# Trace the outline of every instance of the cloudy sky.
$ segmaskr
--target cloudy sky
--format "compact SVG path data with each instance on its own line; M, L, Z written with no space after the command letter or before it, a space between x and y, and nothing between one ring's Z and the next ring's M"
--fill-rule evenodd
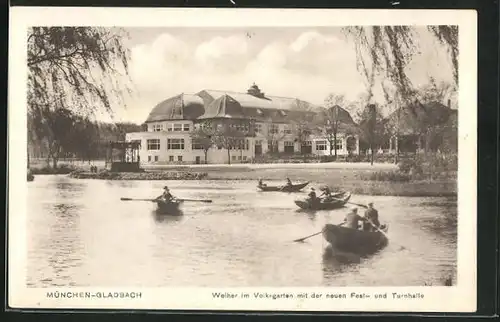
M364 79L356 67L356 57L353 44L345 38L338 27L306 28L128 28L130 38L125 43L131 50L130 75L134 85L133 96L127 99L127 111L117 111L118 120L142 123L155 105L166 98L182 93L194 93L204 89L214 89L243 92L254 82L268 95L295 97L317 104L323 104L325 97L331 93L345 95L348 100L356 100L361 93L366 92ZM422 53L415 57L408 69L408 74L415 85L426 83L431 75L439 80L451 80L451 71L445 53L426 32L420 32L420 45ZM376 98L382 95L378 92Z

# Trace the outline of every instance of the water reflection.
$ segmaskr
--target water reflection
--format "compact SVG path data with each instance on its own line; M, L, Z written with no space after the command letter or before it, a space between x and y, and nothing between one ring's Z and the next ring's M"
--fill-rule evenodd
M174 213L170 213L168 214L160 212L154 209L151 213L155 221L155 222L159 223L178 222L182 220L183 219L184 213L182 210L178 210Z
M355 202L364 203L368 200L374 201L379 211L381 221L390 225L390 244L377 254L367 258L333 255L321 235L309 239L304 243L291 243L295 239L310 235L321 230L326 223L340 223L348 209L311 212L298 210L294 202L298 195L275 192L264 193L258 192L253 181L122 181L80 180L57 176L40 176L28 186L28 285L38 287L59 285L96 286L218 286L311 286L334 285L365 286L403 286L424 285L424 282L441 283L445 276L454 276L456 269L456 204L443 198L408 198L353 196ZM150 198L166 184L176 197L190 199L212 199L213 203L184 202L178 215L156 213L156 203L136 201L122 202L121 197ZM395 245L404 245L408 250L402 251Z

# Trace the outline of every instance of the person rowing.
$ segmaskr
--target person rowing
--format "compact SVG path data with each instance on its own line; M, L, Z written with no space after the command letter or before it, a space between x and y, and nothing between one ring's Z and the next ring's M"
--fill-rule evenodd
M164 186L162 195L158 196L155 200L160 201L167 202L165 203L172 202L176 199L175 198L170 192L168 186Z
M258 182L258 187L266 187L267 185L268 184L264 184L262 179L259 179Z
M378 217L378 212L373 206L373 202L369 202L371 203L368 203L368 207L364 213L364 217L366 220L363 224L363 230L366 231L375 231L380 227L380 223Z
M286 178L287 181L286 186L290 187L294 185L293 184L289 178Z
M350 213L348 213L344 219L344 222L346 223L345 227L349 228L358 230L360 222L364 222L368 220L358 214L358 210L355 206L354 208L352 208Z
M321 197L323 198L323 202L328 202L332 201L332 195L330 190L328 186L325 186L323 192L320 196L321 199Z
M315 190L312 186L308 195L308 202L311 204L313 204L317 202L318 200Z

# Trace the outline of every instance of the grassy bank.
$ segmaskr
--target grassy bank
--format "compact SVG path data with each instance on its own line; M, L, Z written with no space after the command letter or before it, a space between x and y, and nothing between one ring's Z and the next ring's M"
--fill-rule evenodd
M207 173L206 179L211 180L257 180L260 178L266 181L274 181L278 184L284 183L286 176L293 181L310 181L315 185L327 185L351 191L356 194L375 195L410 196L456 196L457 187L455 179L429 181L427 180L400 182L368 180L373 173L380 172L379 168L373 169L358 169L311 167L273 167L267 168L249 167L243 166L220 167L215 166L203 168L203 172ZM191 171L195 172L201 169L195 168L182 167L182 171Z
M436 180L401 180L390 175L386 176L379 174L384 173L391 174L398 167L388 164L376 164L372 165L359 163L321 163L317 164L245 164L223 165L179 165L146 167L146 172L139 174L110 174L101 171L97 174L91 173L87 170L89 164L70 165L62 164L52 173L50 168L32 168L33 174L66 174L72 172L76 165L80 170L70 175L75 178L87 178L109 180L246 180L257 180L261 178L266 181L273 181L277 184L283 183L288 176L293 181L312 181L312 186L327 185L351 191L356 194L375 195L408 196L457 196L457 187L455 177Z

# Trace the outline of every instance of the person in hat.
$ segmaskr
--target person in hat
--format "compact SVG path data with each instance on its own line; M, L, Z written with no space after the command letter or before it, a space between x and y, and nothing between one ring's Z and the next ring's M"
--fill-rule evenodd
M258 186L261 187L266 187L267 185L268 184L264 184L262 179L260 177L258 181Z
M368 231L375 231L380 227L380 223L378 217L378 212L373 206L373 202L369 202L371 203L368 203L368 207L365 212L364 216L366 220L363 226L363 230Z
M163 199L164 202L169 202L173 200L174 198L172 194L170 192L168 186L164 186L162 195L156 198L158 200Z
M321 195L320 194L320 198L323 197L323 202L328 202L332 201L332 197L330 188L327 186L325 186Z
M315 189L311 187L309 194L308 195L310 204L311 203L313 203L317 201L317 197L316 194Z
M355 206L354 208L352 208L350 213L348 213L344 219L345 225L348 228L355 229L359 229L359 226L360 222L364 222L367 220L358 214L358 210Z

